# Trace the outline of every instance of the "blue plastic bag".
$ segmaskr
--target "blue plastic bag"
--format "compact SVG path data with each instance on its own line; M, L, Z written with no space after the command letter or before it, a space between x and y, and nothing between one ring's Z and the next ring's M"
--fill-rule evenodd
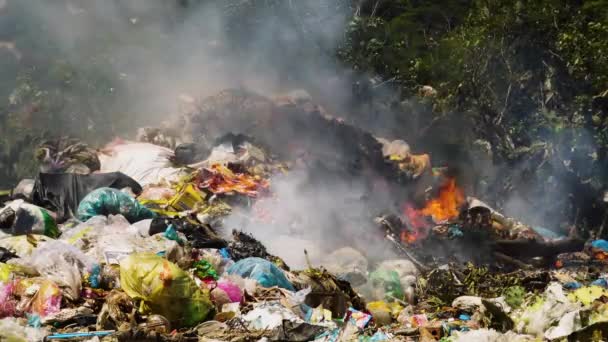
M608 252L608 241L601 239L597 240L594 240L591 244L592 247L598 249L600 249L605 252Z
M271 287L276 286L293 291L295 290L292 284L288 280L282 270L272 263L264 259L255 257L251 257L249 258L243 259L230 266L227 271L229 275L235 274L245 278L255 279L262 287Z
M141 204L135 199L120 190L105 187L97 189L88 194L80 203L77 210L77 218L81 221L86 221L92 217L100 215L104 216L121 214L131 223L146 219L154 218L156 214Z

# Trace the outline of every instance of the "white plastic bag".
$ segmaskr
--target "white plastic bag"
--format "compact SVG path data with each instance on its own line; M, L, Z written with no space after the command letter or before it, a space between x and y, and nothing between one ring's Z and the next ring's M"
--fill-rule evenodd
M95 261L81 252L77 248L62 241L51 241L34 250L32 254L27 258L13 259L7 263L16 264L25 267L30 267L36 270L41 276L54 282L63 289L63 293L68 299L75 300L79 298L80 294L83 275L89 272L95 264Z
M170 158L173 156L173 151L164 147L147 143L143 143L125 142L127 143L114 144L106 148L98 156L101 163L101 172L112 172L119 171L127 175L137 181L143 188L147 185L161 182L162 180L173 181L178 181L181 172L179 168L175 168L171 166Z

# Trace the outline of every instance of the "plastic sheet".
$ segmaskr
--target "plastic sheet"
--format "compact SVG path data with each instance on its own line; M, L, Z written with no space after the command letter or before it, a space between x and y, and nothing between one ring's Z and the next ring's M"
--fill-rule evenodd
M204 320L214 305L210 302L208 292L201 290L189 276L176 265L161 257L150 253L133 254L120 262L120 270L121 287L131 298L141 300L140 312L158 314L167 318L173 326L192 326Z
M228 274L235 274L245 278L255 279L262 287L271 287L276 286L293 291L294 289L293 285L289 282L282 270L270 262L264 259L255 257L250 257L239 261L227 269Z
M81 202L78 207L77 216L80 221L85 221L95 216L102 215L106 216L112 214L121 214L131 223L146 219L154 218L157 215L142 205L135 199L121 191L111 188L99 188L88 194Z

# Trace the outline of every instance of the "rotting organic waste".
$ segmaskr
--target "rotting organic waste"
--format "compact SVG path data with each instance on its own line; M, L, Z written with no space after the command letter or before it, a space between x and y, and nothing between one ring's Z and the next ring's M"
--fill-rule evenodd
M274 102L261 96L228 90L216 98L208 99L203 111L186 114L181 135L162 142L140 133L141 142L115 141L97 151L83 143L68 139L46 142L40 147L41 172L36 180L24 181L12 194L13 199L0 209L0 340L23 341L53 340L152 341L248 341L261 339L295 341L489 341L586 340L608 336L608 277L604 273L608 252L607 240L586 241L575 235L561 236L540 227L531 227L503 215L474 197L466 197L456 178L431 167L429 155L414 155L404 141L387 141L327 115L317 107L288 101ZM250 208L250 219L262 224L273 222L275 214L255 205L259 201L273 199L272 177L302 166L316 172L318 168L340 177L365 177L370 172L391 182L397 190L438 184L422 203L402 200L402 212L377 217L378 231L400 256L389 260L368 260L364 252L351 247L339 247L324 258L326 268L309 265L305 270L292 270L280 256L272 255L260 240L236 228L228 237L222 220L239 208ZM249 99L252 107L235 110L221 100L227 95ZM221 131L219 127L243 127L240 120L253 120L237 134ZM318 146L321 137L333 137L330 149ZM288 140L274 139L268 132L289 136ZM476 249L471 255L459 252L468 246ZM204 128L191 123L208 119ZM190 162L186 165L174 165L178 160ZM185 136L205 138L185 141ZM275 141L291 141L289 147ZM254 119L242 118L254 112Z

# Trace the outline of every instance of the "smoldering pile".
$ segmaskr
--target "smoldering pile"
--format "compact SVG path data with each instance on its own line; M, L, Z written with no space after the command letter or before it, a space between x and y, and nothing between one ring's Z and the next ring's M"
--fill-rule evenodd
M603 272L608 241L585 241L574 235L565 237L507 218L477 199L467 197L448 168L432 168L429 155L413 153L406 141L387 141L328 114L303 93L271 99L241 90L228 90L199 102L190 112L157 128L141 128L136 141L114 140L98 151L78 141L64 138L43 143L37 152L42 171L35 180L22 180L0 212L2 226L0 276L0 337L27 340L97 338L104 340L179 340L242 341L263 339L296 341L495 340L579 339L605 333L607 282Z

